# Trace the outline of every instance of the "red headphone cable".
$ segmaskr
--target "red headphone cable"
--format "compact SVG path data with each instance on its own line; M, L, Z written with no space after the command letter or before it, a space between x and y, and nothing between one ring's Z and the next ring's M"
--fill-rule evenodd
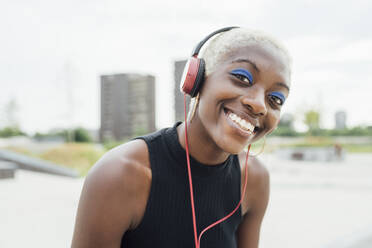
M251 144L249 144L245 162L245 180L242 195L240 200L235 209L230 213L224 217L213 223L207 227L200 233L199 237L198 239L197 233L196 220L195 209L193 189L192 181L191 170L189 155L188 141L187 128L186 94L184 94L184 102L185 124L185 136L187 164L188 175L190 191L190 195L192 212L193 223L194 235L195 246L196 248L200 248L200 241L203 234L208 230L231 217L239 208L244 198L246 190L248 175L248 169L247 171L248 166L247 162L248 162L250 147L251 149Z

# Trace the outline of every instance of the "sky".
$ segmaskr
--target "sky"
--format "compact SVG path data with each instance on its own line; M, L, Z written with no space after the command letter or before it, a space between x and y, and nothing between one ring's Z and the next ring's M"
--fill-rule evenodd
M53 128L83 126L90 129L98 129L100 124L100 101L99 76L103 74L120 73L146 73L156 76L156 105L157 127L161 128L173 124L173 112L168 110L173 107L173 61L179 59L186 59L196 44L212 31L227 26L239 26L261 30L272 35L284 43L293 58L292 89L282 113L293 113L300 129L305 110L314 109L321 113L322 127L333 128L335 111L347 111L347 125L372 125L372 106L371 102L372 82L372 34L370 26L372 1L294 0L255 0L247 1L191 0L186 2L161 0L153 1L85 0L77 1L35 0L1 1L0 28L2 32L0 43L0 112L12 99L18 104L17 118L22 129L28 132L47 131ZM0 115L0 125L5 124L4 117Z

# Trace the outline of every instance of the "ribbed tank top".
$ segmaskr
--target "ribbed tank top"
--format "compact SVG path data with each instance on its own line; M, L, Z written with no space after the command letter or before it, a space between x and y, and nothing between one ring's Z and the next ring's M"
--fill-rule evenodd
M186 152L180 144L176 128L181 123L177 123L171 128L167 128L139 138L144 140L148 147L152 176L151 188L145 212L142 220L136 229L125 232L122 238L121 248L190 248L194 247L192 216L187 169ZM237 155L230 155L224 163L211 166L205 165L190 157L192 176L193 181L195 206L198 234L206 227L216 221L230 213L237 205L240 199L241 172ZM242 219L240 208L233 216L204 233L201 239L200 248L237 248L236 233L237 229Z

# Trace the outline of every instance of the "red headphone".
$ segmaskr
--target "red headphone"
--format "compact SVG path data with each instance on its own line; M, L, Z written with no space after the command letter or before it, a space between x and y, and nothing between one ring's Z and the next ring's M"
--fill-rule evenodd
M218 33L225 32L238 27L226 27L215 31L203 39L195 48L192 53L192 56L188 60L184 70L182 78L180 87L182 92L187 94L191 96L191 97L195 97L201 88L202 84L204 80L205 67L205 63L204 59L198 57L199 52L204 44L212 37Z

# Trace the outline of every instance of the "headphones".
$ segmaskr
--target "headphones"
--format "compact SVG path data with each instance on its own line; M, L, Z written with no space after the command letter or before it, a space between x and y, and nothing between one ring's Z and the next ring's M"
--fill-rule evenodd
M239 208L244 198L247 184L248 172L247 167L248 169L247 163L250 149L251 145L249 145L248 150L246 157L245 164L245 180L244 184L241 198L234 210L227 215L213 223L208 226L204 229L198 234L197 230L195 209L193 188L191 171L189 150L188 141L187 129L186 100L186 93L192 97L196 97L203 83L204 79L205 67L205 63L204 59L198 57L199 52L201 48L210 38L219 33L228 31L237 27L227 27L217 30L210 34L199 43L193 51L191 56L188 60L184 70L180 86L181 90L184 94L185 127L185 135L187 167L188 176L190 191L190 198L192 214L195 248L200 248L200 241L203 234L208 230L231 217Z
M182 92L191 96L191 97L195 97L198 93L202 85L204 80L205 66L205 62L203 58L198 58L198 55L202 47L210 38L219 33L228 31L239 27L234 26L232 27L227 27L219 29L210 34L201 41L198 44L193 51L191 56L188 60L184 69L183 74L181 81L180 88Z

